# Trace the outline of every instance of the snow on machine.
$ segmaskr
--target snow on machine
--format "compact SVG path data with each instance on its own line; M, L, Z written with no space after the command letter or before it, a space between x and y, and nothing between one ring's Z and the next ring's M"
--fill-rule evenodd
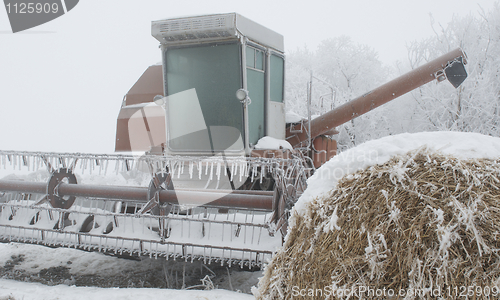
M337 152L337 143L332 137L336 127L431 81L448 79L456 88L468 77L464 67L467 58L462 50L456 49L353 100L314 119L309 118L286 124L284 94L285 70L284 42L281 35L236 13L167 19L152 22L152 34L160 43L163 64L149 67L124 97L117 123L115 155L0 151L0 168L18 170L29 174L0 180L0 240L56 246L70 247L119 255L163 257L188 261L199 260L224 264L259 267L271 258L276 248L281 246L286 232L289 211L306 187L306 179ZM114 173L123 176L114 182L104 179Z

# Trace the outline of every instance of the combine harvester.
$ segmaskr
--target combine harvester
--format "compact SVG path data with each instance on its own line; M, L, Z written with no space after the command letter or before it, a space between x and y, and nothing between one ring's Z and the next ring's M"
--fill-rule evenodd
M152 35L160 42L163 63L148 68L124 98L117 122L116 152L130 152L126 154L107 155L0 151L0 168L33 172L27 176L0 180L1 211L0 222L0 240L75 248L127 256L159 256L187 261L199 260L224 264L259 267L271 258L276 248L282 245L290 209L306 187L306 180L316 169L337 153L337 142L330 137L338 126L433 80L449 80L456 88L466 79L466 55L459 49L452 51L319 117L289 124L285 123L284 83L285 57L282 36L238 14L230 13L152 21ZM113 172L131 178L147 178L138 181L137 186L121 186L81 182L89 176L106 176ZM272 147L264 149L255 146L264 136L276 142L287 140L294 148Z

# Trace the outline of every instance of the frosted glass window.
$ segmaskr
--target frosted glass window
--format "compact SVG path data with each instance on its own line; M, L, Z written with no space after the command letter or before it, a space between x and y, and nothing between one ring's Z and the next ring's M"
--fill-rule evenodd
M257 49L256 53L255 68L260 70L264 70L263 56L264 56L262 51L258 51Z
M200 151L222 151L230 148L235 151L234 144L243 137L243 111L241 103L237 100L235 93L242 86L239 44L224 44L166 49L166 72L167 96L193 89L199 101L200 115L196 121L198 123L203 115L205 128L199 130L183 136L177 136L168 142L168 146L173 150ZM171 108L176 111L169 110L169 115L177 115L174 122L168 122L167 129L172 128L172 132L182 132L174 127L184 127L192 121L193 115L189 112L198 109L193 107L192 101L179 101ZM223 127L228 127L226 139L221 139L219 133L215 143L211 130L216 129L220 132Z
M247 67L248 67L259 70L264 70L264 52L255 48L248 46L246 48L246 63Z
M255 49L250 47L247 47L246 50L246 63L247 67L249 67L254 68L255 64Z
M284 77L284 62L283 58L273 54L270 58L270 95L271 101L279 102L283 102Z
M247 87L249 92L249 96L251 99L251 103L248 107L248 120L249 132L249 143L255 145L259 139L263 137L265 133L264 122L264 99L265 77L263 72L248 68L247 69Z

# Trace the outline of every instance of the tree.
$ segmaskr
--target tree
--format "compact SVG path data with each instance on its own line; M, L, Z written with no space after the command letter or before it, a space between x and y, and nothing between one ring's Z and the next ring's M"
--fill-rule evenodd
M305 48L291 53L288 57L287 76L287 109L306 117L307 83L310 79L311 70L315 78L313 81L312 114L321 114L354 98L361 95L385 82L390 72L402 74L458 47L462 48L468 55L466 68L469 74L468 78L457 90L448 83L431 83L423 86L397 100L384 105L337 128L340 132L336 138L341 151L365 141L403 132L412 132L446 130L473 132L494 136L500 136L500 6L498 2L490 12L481 11L479 16L470 15L462 17L455 16L447 26L436 24L431 18L431 25L436 35L408 45L408 65L397 72L382 65L375 51L367 46L354 43L350 38L344 36L323 41L314 53Z
M413 101L417 103L417 113L418 117L411 126L431 131L436 130L446 130L474 132L495 136L499 136L500 132L500 82L499 78L500 62L500 10L498 2L490 12L482 12L478 18L471 15L464 17L456 17L445 27L432 23L435 32L435 36L419 43L412 43L409 47L410 65L416 65L425 62L436 56L459 46L467 53L468 59L467 70L470 77L457 89L449 86L430 84L422 87L413 93Z
M311 110L313 115L319 115L356 97L363 94L384 82L388 74L387 70L378 59L376 51L365 45L355 44L347 35L322 41L314 53L305 48L296 50L287 56L287 110L295 112L305 118L307 110L307 86L311 78L311 72L314 77L313 81L312 100ZM344 149L377 137L381 134L380 129L386 134L384 124L386 119L379 108L378 112L371 112L339 127L340 132L338 138L339 148Z

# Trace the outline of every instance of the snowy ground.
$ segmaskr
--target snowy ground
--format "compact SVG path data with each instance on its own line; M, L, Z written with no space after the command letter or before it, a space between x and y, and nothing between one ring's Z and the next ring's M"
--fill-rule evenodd
M46 300L53 299L65 299L86 300L90 299L97 300L101 299L112 300L116 299L125 300L140 300L163 299L173 300L180 299L229 300L234 300L255 299L250 295L241 294L224 290L198 291L168 290L161 289L131 288L124 289L116 288L107 288L107 289L87 287L80 287L63 285L53 286L47 286L37 283L27 283L4 279L0 279L0 300L16 300L21 299L25 300L38 299L42 299Z
M91 253L78 250L63 248L50 248L41 246L24 244L10 244L0 243L0 271L2 279L0 279L0 300L11 299L95 299L137 299L227 299L236 300L253 299L252 295L229 290L238 290L249 293L252 285L256 284L262 272L250 272L238 269L228 269L214 265L210 265L206 268L199 264L195 264L152 259L146 258L140 261L107 256L100 253ZM189 290L184 290L160 288L151 288L151 286L165 285L167 280L172 288L181 288L183 281Z
M61 285L55 286L47 286L36 283L31 283L19 282L11 280L0 279L0 300L16 300L20 299L27 300L35 299L38 300L42 299L46 300L53 299L65 299L86 300L90 299L97 300L103 299L110 300L140 300L163 299L173 300L180 299L229 300L237 300L254 299L254 296L223 290L199 291L169 290L162 289L130 288L123 289L117 288L109 288L105 289L101 288L81 287Z

